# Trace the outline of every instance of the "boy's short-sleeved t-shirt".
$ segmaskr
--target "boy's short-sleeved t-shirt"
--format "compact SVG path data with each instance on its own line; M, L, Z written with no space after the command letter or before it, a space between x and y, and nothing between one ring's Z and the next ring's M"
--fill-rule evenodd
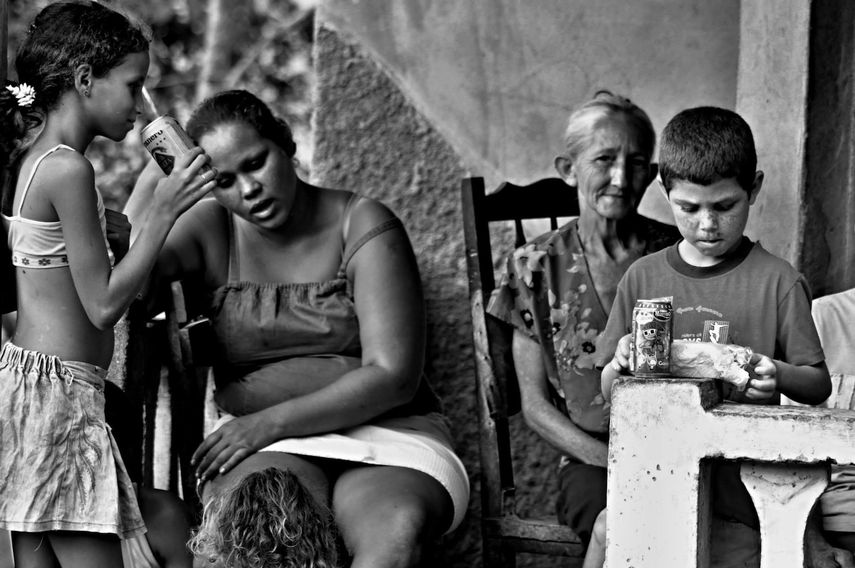
M631 266L621 280L601 345L604 365L611 357L618 340L630 331L632 312L637 300L671 296L673 309L673 339L733 344L750 347L754 352L796 365L812 365L824 361L824 355L811 315L811 301L808 285L803 276L784 260L771 254L760 245L745 238L732 257L712 267L693 267L681 259L676 244L658 253L642 258ZM729 401L758 403L745 399L743 393L727 392ZM765 403L774 404L779 402L777 397Z
M694 267L683 261L676 245L636 261L628 270L619 284L616 299L600 344L603 364L609 361L620 338L630 331L632 312L637 300L672 296L673 310L673 339L679 339L733 344L750 347L754 352L796 365L813 365L824 361L824 354L811 315L811 301L807 281L790 264L766 251L760 244L744 238L738 249L729 259L711 267ZM757 517L750 499L739 478L737 464L719 462L714 470L714 508L719 516L757 527ZM725 398L732 401L755 404L778 404L779 396L763 401L750 400L729 385L725 385Z

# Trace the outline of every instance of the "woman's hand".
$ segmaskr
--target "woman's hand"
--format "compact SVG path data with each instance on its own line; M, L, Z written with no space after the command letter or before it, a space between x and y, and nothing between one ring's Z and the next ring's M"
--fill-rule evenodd
M209 480L220 474L226 473L244 459L264 447L276 440L268 436L272 429L265 424L263 414L259 412L235 418L224 424L206 438L193 454L190 465L196 466L196 477L203 480Z

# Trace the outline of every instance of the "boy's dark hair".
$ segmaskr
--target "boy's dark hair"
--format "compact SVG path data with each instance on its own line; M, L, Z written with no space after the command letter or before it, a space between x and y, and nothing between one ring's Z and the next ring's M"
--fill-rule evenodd
M750 192L754 183L757 161L754 139L749 125L736 112L716 107L698 107L681 111L669 121L662 132L659 155L659 171L665 191L669 193L676 181L686 181L701 185L709 185L722 179L735 178L742 188Z
M15 65L19 84L25 84L33 88L35 96L31 104L22 107L14 94L5 88L0 89L0 185L3 189L3 211L10 213L12 191L7 187L15 176L8 175L17 169L18 161L30 142L27 138L31 129L41 123L47 113L56 107L64 93L73 88L75 69L82 64L90 64L94 77L103 77L112 69L121 64L128 55L149 50L148 29L130 20L124 15L98 3L86 0L51 3L39 12L17 51Z
M254 95L244 90L231 90L218 93L203 101L192 113L185 128L192 139L198 141L203 136L221 125L231 123L243 123L255 129L260 136L273 142L283 149L288 157L293 157L296 151L296 146L291 129L286 121L274 115L268 106Z

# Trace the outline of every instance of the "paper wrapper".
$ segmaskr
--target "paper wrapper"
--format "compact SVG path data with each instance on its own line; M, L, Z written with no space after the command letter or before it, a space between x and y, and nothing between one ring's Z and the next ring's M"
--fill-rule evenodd
M718 378L732 384L740 391L744 391L750 378L748 368L753 351L748 347L726 344L719 344L707 342L696 342L681 340L675 340L671 342L670 365L670 375L677 377L700 378Z

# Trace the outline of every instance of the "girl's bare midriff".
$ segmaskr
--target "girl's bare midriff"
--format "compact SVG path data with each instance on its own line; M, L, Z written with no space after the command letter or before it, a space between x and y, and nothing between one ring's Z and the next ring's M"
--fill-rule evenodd
M64 267L47 269L17 269L19 307L14 343L22 348L56 356L64 360L82 361L105 368L109 366L113 351L113 329L100 330L91 324L76 292L70 269Z

